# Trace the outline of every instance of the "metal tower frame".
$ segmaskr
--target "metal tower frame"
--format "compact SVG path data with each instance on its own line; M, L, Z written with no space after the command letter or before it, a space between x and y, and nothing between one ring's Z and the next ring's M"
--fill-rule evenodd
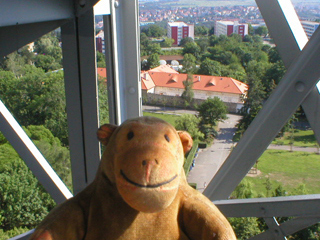
M227 217L264 217L269 230L251 239L286 239L286 236L320 221L320 213L319 209L320 195L313 195L256 199L226 200L264 151L282 127L301 104L315 133L316 138L320 143L320 132L319 123L320 117L319 92L315 85L320 77L320 28L308 42L290 0L256 0L256 1L288 71L221 168L214 177L204 192L221 210ZM100 149L95 133L99 125L96 70L95 59L95 35L93 7L99 0L50 0L44 1L36 0L26 1L14 0L8 1L0 0L1 7L0 34L0 55L5 56L58 27L61 27L63 56L71 162L74 188L74 193L78 193L92 181L99 163ZM138 10L138 0L123 1L109 0L111 14L103 16L104 22L110 117L110 123L119 124L129 118L141 115L141 97ZM3 104L0 101L0 130L6 137L56 202L60 203L72 196ZM280 225L274 217L290 217L295 218ZM26 239L30 233L26 233L12 239Z

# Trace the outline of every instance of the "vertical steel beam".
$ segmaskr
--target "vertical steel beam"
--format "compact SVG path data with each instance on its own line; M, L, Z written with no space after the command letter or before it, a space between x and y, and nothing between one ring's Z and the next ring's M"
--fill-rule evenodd
M108 73L108 82L112 80L112 84L114 92L114 119L110 120L118 125L129 118L141 116L141 93L140 64L138 20L138 0L124 1L111 0L110 2L111 18L109 31L105 33L105 39L110 38L105 42L109 42L109 51L112 51L112 57L107 58L107 67L112 68Z
M65 78L69 139L70 151L71 157L74 193L78 193L94 179L99 164L100 154L100 146L96 137L96 132L99 126L98 115L98 104L97 89L96 66L95 43L95 34L93 8L84 14L72 21L62 26L62 37L63 59Z
M4 105L0 99L0 130L18 153L23 159L29 168L37 178L51 196L57 203L61 203L73 196L68 189L61 180L45 159L40 152L29 138L24 131Z
M119 124L121 120L118 120L117 113L119 110L116 106L117 103L116 96L118 96L118 89L115 87L116 85L115 79L114 72L115 69L113 56L114 56L112 49L113 49L113 42L112 44L113 37L112 30L111 15L104 15L103 18L104 33L105 53L106 64L107 76L107 85L108 95L109 117L109 122L112 124Z
M227 199L234 189L244 177L283 126L307 96L318 81L320 74L319 61L320 63L320 30L315 32L313 38L309 41L308 45L304 48L299 57L294 60L284 77L264 105L262 109L253 121L235 148L224 163L203 193L212 200Z
M301 51L308 42L307 36L303 29L298 16L295 11L291 1L277 0L266 1L262 0L256 0L258 6L266 22L268 29L276 44L277 48L286 67L288 68L296 57L298 57ZM303 109L314 132L317 140L320 144L320 113L319 109L320 95L317 87L315 87L302 104ZM305 78L309 77L306 74Z

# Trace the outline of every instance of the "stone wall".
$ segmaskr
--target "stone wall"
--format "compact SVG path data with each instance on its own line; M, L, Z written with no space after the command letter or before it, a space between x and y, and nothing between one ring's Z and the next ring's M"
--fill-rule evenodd
M191 106L185 106L184 101L180 96L171 96L156 94L151 93L147 93L143 91L142 96L142 98L143 104L148 105L153 105L167 107L173 107L182 108L193 109L195 110L197 106L201 104L201 103L206 100L198 99L194 99L193 105ZM229 112L232 113L237 113L237 106L239 109L239 104L236 103L224 102L227 107Z

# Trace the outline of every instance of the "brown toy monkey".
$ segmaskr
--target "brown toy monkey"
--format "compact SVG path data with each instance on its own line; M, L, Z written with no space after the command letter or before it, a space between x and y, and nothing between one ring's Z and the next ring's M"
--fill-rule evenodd
M197 191L190 187L187 183L183 168L184 154L189 151L192 146L192 139L187 132L178 131L165 121L156 118L142 117L125 121L120 127L108 124L101 126L97 133L99 140L106 146L95 180L85 189L77 195L54 209L38 227L31 237L31 240L110 240L118 239L139 240L168 240L181 239L206 240L210 239L217 240L232 240L236 238L230 224L213 203Z

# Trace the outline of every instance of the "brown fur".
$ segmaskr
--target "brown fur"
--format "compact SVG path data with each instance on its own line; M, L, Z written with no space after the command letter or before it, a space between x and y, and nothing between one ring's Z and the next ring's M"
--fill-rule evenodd
M187 184L183 168L184 154L192 147L192 140L189 134L185 132L178 132L169 124L159 119L147 117L143 117L127 121L119 127L107 124L102 126L98 131L98 138L106 146L96 178L93 183L76 196L57 207L50 213L31 236L31 240L104 240L126 239L135 240L178 239L231 240L236 239L230 224L215 206L205 197Z

